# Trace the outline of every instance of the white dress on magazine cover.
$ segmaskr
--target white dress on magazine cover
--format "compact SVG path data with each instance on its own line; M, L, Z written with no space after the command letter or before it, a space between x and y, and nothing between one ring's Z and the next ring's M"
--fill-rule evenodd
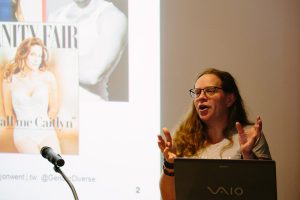
M40 148L44 146L50 146L58 152L60 152L59 140L53 126L50 125L50 120L48 116L48 102L49 104L48 86L45 82L41 81L36 82L35 85L37 85L30 95L28 92L28 89L26 89L26 77L20 78L22 77L14 75L12 78L12 87L14 87L11 94L12 96L12 105L16 116L17 122L14 128L13 136L15 145L18 151L22 153L36 153L36 145ZM16 86L23 86L21 87L15 87Z
M108 84L109 78L119 61L127 43L127 18L122 12L111 3L101 0L92 0L86 7L81 8L74 2L67 5L50 14L47 22L57 22L74 24L78 26L78 42L79 64L80 100L108 100Z

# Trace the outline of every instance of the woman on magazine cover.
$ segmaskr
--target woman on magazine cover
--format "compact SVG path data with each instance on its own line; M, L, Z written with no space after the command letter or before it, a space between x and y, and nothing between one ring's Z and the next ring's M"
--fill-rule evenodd
M41 148L44 146L50 146L58 152L61 152L58 138L55 129L55 124L54 122L58 112L58 92L56 79L53 73L47 70L47 63L48 52L42 41L38 38L26 38L18 47L14 58L8 65L4 74L4 78L2 83L3 87L3 97L5 117L13 123L10 124L13 129L13 139L17 150L21 153L39 153Z
M108 87L108 83L110 76L119 62L127 43L127 18L121 11L110 2L102 0L72 0L74 1L50 14L47 21L49 22L72 23L78 25L79 32L79 37L78 41L79 45L79 71L80 93L80 98L83 100L109 100Z

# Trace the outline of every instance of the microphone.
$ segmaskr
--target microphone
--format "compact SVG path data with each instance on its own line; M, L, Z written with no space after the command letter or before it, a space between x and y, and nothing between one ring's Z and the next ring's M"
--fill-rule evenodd
M62 175L62 176L67 183L71 189L75 200L79 200L75 189L72 183L69 179L63 172L60 168L61 167L65 164L65 162L59 154L55 153L51 147L45 146L43 147L42 147L40 151L41 155L53 164L54 164L54 171Z
M56 166L61 167L65 164L65 162L60 155L55 153L51 147L45 146L41 148L40 152L43 157Z

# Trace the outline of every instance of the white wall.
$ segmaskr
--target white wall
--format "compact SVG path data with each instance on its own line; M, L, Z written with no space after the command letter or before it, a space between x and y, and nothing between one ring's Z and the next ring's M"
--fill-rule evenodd
M249 1L231 0L162 0L161 5L162 86L162 125L173 129L185 112L191 101L187 92L193 85L197 74L207 67L212 66L231 72L235 76L248 110L250 118L254 120L256 115L261 115L263 122L263 128L270 147L273 158L277 164L277 176L278 196L279 200L291 199L295 200L300 199L300 158L299 154L300 150L299 142L300 100L300 0L253 0Z

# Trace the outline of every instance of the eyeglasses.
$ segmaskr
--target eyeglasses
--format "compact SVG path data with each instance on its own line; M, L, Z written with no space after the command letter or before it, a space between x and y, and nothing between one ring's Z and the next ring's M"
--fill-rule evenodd
M205 96L207 97L211 97L212 96L216 93L218 89L222 89L221 87L211 86L201 89L202 88L194 88L189 90L190 94L190 95L192 98L196 98L200 96L203 90Z

